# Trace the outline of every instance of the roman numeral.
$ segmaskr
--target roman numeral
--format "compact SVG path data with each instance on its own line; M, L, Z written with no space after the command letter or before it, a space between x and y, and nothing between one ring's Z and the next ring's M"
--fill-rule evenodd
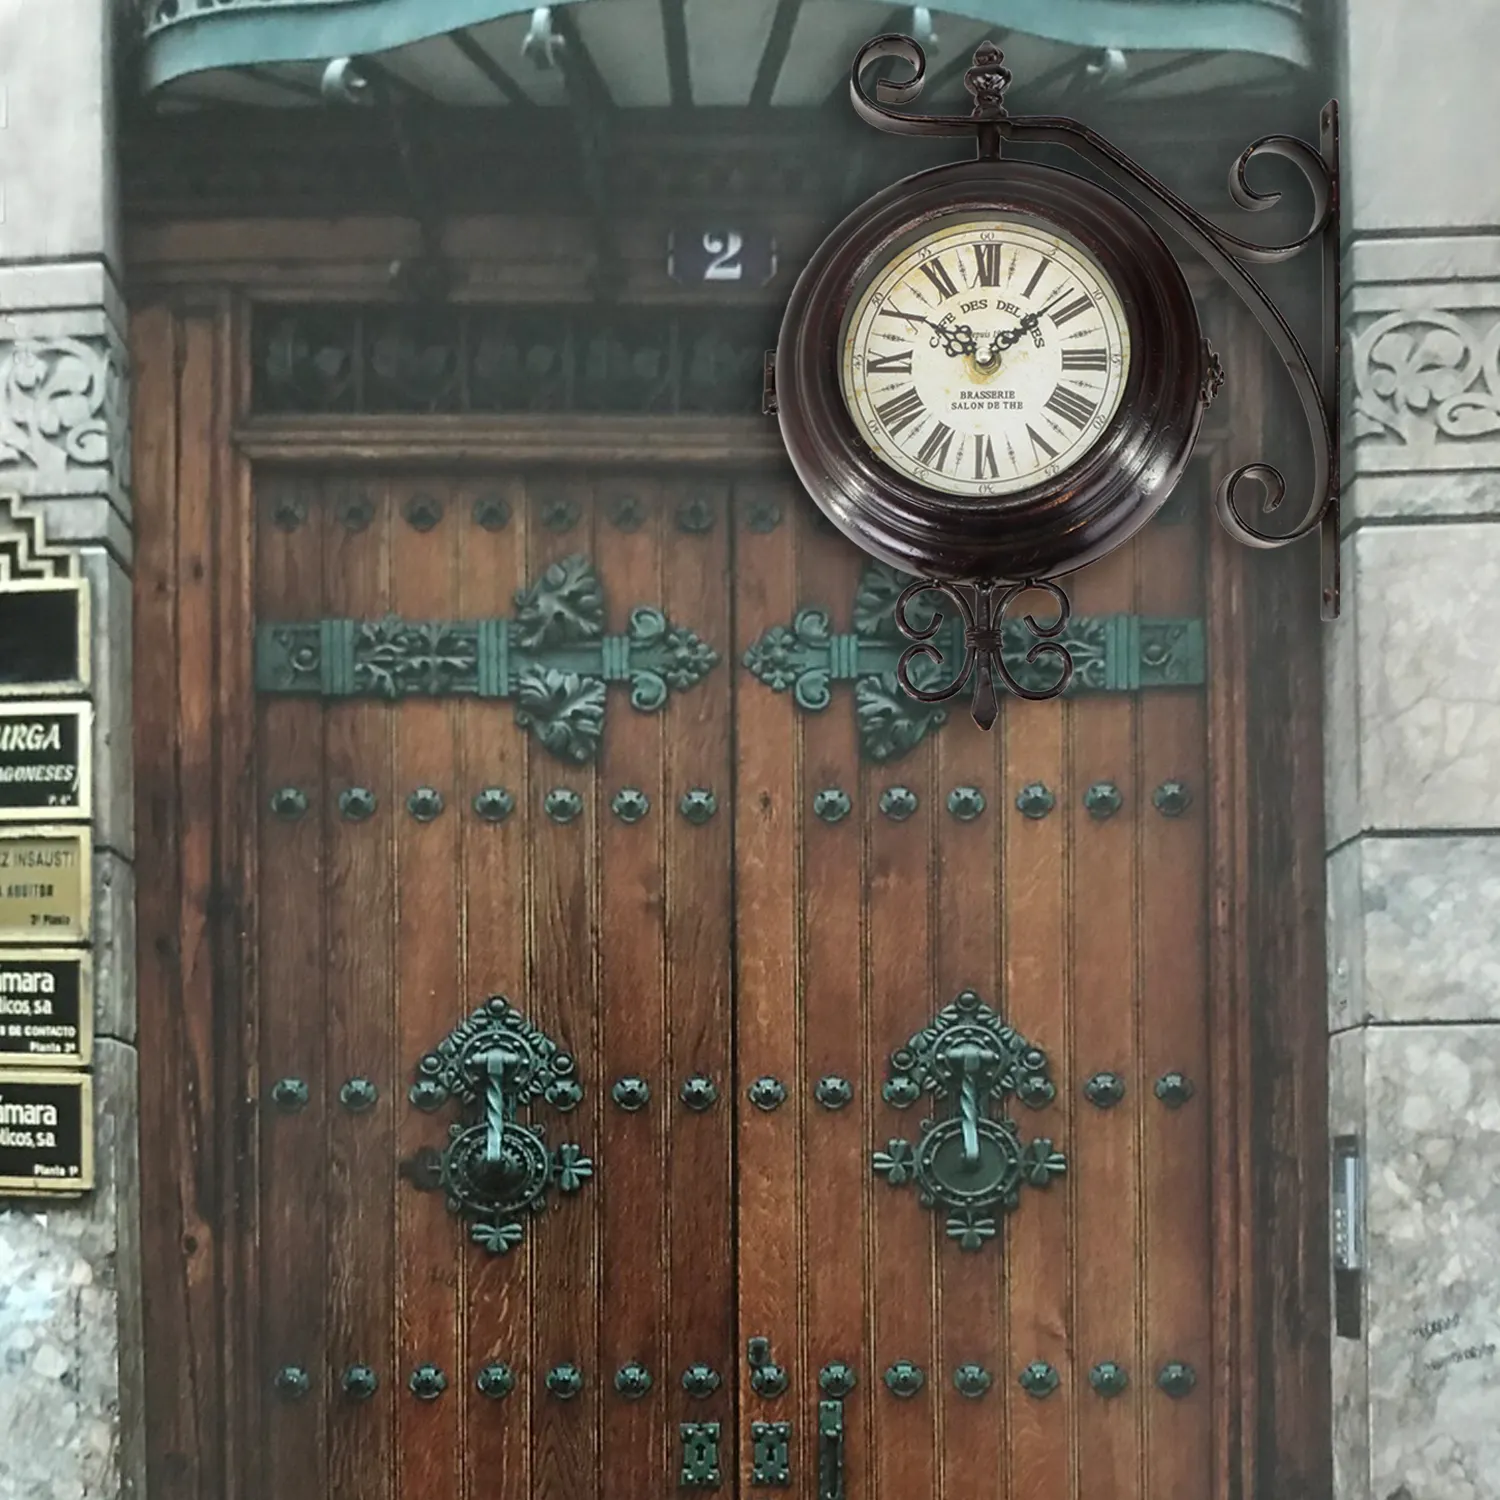
M1085 294L1079 294L1076 298L1053 311L1051 315L1055 324L1059 327L1092 307L1092 300Z
M1036 453L1039 448L1048 460L1057 458L1057 451L1028 424L1026 430L1032 444L1033 462L1041 462Z
M957 287L943 265L940 257L935 257L922 264L920 269L929 279L941 298L947 298L956 295Z
M1061 354L1061 366L1063 370L1105 371L1108 366L1108 351L1102 347L1090 347L1081 349L1064 349Z
M976 440L974 452L974 477L976 481L997 478L998 472L993 444L989 436L980 434Z
M1070 388L1058 386L1044 404L1046 408L1081 430L1096 411L1096 405Z
M954 435L953 430L939 421L925 440L918 454L918 461L924 465L941 470L945 467L951 442Z
M866 366L867 374L913 374L913 352L909 349L897 354L889 355L869 354Z
M1051 263L1050 258L1043 255L1038 266L1023 291L1023 297L1030 297L1044 274Z
M981 242L973 245L976 264L976 286L993 287L997 286L999 281L1001 253L1002 247L998 242Z
M891 399L876 407L876 414L892 436L896 436L920 416L925 414L925 407L914 387L909 387Z

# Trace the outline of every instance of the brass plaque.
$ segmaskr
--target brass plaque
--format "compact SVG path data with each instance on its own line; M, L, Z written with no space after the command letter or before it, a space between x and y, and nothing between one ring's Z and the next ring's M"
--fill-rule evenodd
M91 920L91 838L87 828L0 826L0 943L81 942L89 939Z
M44 694L78 694L88 691L90 673L89 650L89 591L87 578L69 579L29 579L0 581L0 697L35 697Z
M91 745L92 709L87 703L52 701L0 701L0 821L70 818L88 819L91 814Z
M0 1195L80 1194L94 1186L92 1080L87 1074L13 1070L0 1072Z
M91 1062L93 1006L92 961L87 950L0 949L0 1066L81 1067Z

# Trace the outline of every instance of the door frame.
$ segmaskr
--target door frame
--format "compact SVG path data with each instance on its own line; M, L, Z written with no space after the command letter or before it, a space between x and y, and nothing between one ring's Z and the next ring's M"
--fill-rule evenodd
M138 226L129 239L136 526L135 677L137 828L157 860L138 897L146 1393L151 1500L239 1500L259 1393L247 1309L255 1304L255 1259L246 1246L255 1170L254 847L244 807L255 786L253 743L252 481L254 466L460 468L510 463L776 472L786 465L774 426L762 418L569 416L357 418L252 415L250 315L257 302L390 300L384 267L414 248L411 222L385 216L313 226L305 219L174 222ZM1211 525L1206 568L1207 681L1213 1293L1214 1500L1322 1500L1331 1476L1321 696L1316 554L1310 546L1271 556L1238 547ZM570 228L491 215L450 224L463 284L482 302L499 286L522 286L528 301L585 301L582 273L556 253ZM1207 423L1199 452L1223 449L1232 400L1260 413L1267 361L1247 320L1215 302L1204 319L1235 380ZM667 306L703 296L654 286L639 255L629 262L625 295ZM817 227L804 217L776 227L791 264L810 249ZM1200 298L1209 280L1189 275Z

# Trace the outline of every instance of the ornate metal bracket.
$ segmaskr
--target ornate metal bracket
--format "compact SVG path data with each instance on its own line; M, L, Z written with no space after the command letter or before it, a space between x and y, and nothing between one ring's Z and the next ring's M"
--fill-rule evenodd
M689 629L673 625L659 609L643 606L632 609L624 635L606 635L602 585L587 558L575 554L551 565L537 582L516 592L514 616L467 621L411 622L391 616L375 621L340 619L258 625L256 643L256 685L260 692L386 698L467 695L516 701L516 720L559 760L580 765L595 758L602 738L608 683L628 682L632 708L649 713L662 709L672 690L684 691L702 680L718 661L718 654Z
M573 1058L527 1020L504 996L491 997L420 1060L409 1098L417 1108L430 1112L455 1099L465 1111L466 1119L450 1126L448 1146L427 1156L426 1170L412 1173L420 1185L444 1190L450 1210L469 1221L471 1239L493 1254L506 1254L523 1240L525 1215L543 1211L551 1188L567 1195L578 1191L593 1174L593 1164L575 1143L548 1149L543 1127L518 1121L518 1108L540 1098L564 1112L574 1109L583 1097Z
M1066 1160L1047 1137L1023 1142L1018 1127L1008 1117L992 1118L989 1106L1013 1095L1034 1110L1056 1097L1045 1054L1010 1027L972 990L966 990L892 1055L883 1097L898 1109L908 1107L926 1093L949 1106L947 1118L924 1120L917 1143L895 1138L873 1156L873 1166L893 1187L915 1182L922 1206L946 1209L946 1233L966 1251L975 1251L997 1234L996 1212L1009 1213L1019 1205L1022 1184L1043 1188L1066 1170Z
M800 710L819 713L832 703L834 683L853 682L862 753L877 764L899 760L946 721L948 713L939 700L906 695L897 680L903 651L896 613L899 601L928 587L881 562L867 562L855 597L851 633L834 632L829 611L814 607L800 609L790 624L771 626L744 652L744 666L775 692L790 691ZM1068 695L1202 685L1205 679L1205 639L1202 620L1119 614L1066 619L1054 640L1072 659ZM1036 696L1056 677L1057 666L1035 655L1023 620L1001 618L992 609L989 618L1000 656L999 676L1022 683L1024 696ZM951 658L963 649L956 621L948 625L938 618L929 645ZM920 688L929 688L930 664L918 660L911 673Z
M1012 78L1000 50L987 40L979 46L964 80L974 104L969 116L906 113L897 108L917 101L925 81L926 57L918 41L892 33L869 40L856 55L850 74L850 98L859 117L885 133L924 137L975 136L980 159L999 159L1003 145L1064 146L1099 170L1207 262L1250 312L1285 364L1303 412L1312 448L1312 490L1293 526L1272 533L1246 517L1246 490L1258 489L1262 514L1277 511L1287 496L1285 479L1273 465L1260 461L1243 464L1224 478L1215 495L1215 511L1234 539L1257 548L1279 548L1317 531L1321 539L1323 617L1338 616L1339 469L1336 424L1340 372L1339 289L1340 177L1338 103L1330 100L1321 111L1319 146L1285 135L1268 135L1251 143L1231 166L1228 187L1235 206L1252 213L1271 209L1283 195L1251 188L1245 175L1252 160L1273 155L1288 161L1301 173L1313 196L1312 223L1298 238L1273 245L1246 240L1212 223L1117 147L1078 121L1064 116L1011 117L1004 99ZM961 666L940 692L925 684L923 702L941 701L960 693L973 677L975 720L987 728L994 721L992 671L1016 692L1004 669L995 625L1025 585L1018 580L975 585L968 602L949 585L926 584L948 594L960 608L965 626ZM1318 371L1284 317L1245 266L1284 263L1314 245L1321 252L1322 286ZM1036 643L1030 651L1049 658L1057 676L1046 690L1020 694L1051 698L1068 688L1071 654L1060 636L1068 610L1056 584L1046 584L1059 606L1059 618L1047 627L1025 618ZM924 658L939 665L944 654L931 643L943 618L935 611L927 625L914 627L898 609L898 626L914 644L902 655L906 687L912 663ZM873 93L865 88L865 70L882 59L897 59L912 70L907 80L875 79Z

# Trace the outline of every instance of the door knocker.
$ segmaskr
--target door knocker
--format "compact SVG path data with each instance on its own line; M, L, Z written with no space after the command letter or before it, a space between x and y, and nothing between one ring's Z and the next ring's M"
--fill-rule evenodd
M449 1210L468 1220L470 1238L493 1254L506 1254L523 1240L525 1215L542 1212L552 1187L567 1195L578 1191L593 1173L593 1164L576 1143L547 1147L544 1126L518 1120L518 1108L540 1098L562 1112L572 1111L583 1098L574 1059L518 1012L504 996L493 996L448 1034L436 1048L422 1057L408 1097L417 1108L431 1112L452 1098L464 1109L465 1119L450 1126L448 1144L441 1150L424 1148L407 1171L418 1186L445 1192Z
M905 1109L927 1092L949 1108L946 1118L924 1120L917 1143L895 1138L873 1156L873 1166L893 1187L915 1182L922 1206L947 1209L946 1234L967 1251L976 1251L997 1234L996 1210L1008 1214L1018 1206L1022 1184L1043 1188L1066 1170L1065 1158L1048 1137L1023 1142L1019 1129L1007 1116L991 1117L989 1105L1013 1095L1030 1108L1042 1108L1056 1097L1045 1054L1011 1028L973 991L966 990L892 1055L883 1097L893 1106Z

